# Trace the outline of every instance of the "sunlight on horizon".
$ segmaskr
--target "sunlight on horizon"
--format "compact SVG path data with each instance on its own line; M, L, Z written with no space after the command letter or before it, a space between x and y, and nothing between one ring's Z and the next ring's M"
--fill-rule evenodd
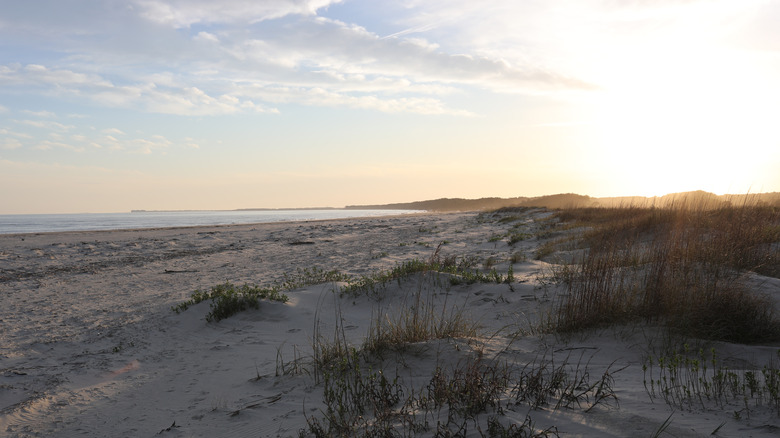
M700 51L671 42L654 48L663 54L657 59L621 58L619 63L604 66L604 89L595 104L597 137L611 167L624 176L628 187L634 187L638 194L660 194L703 189L717 194L740 193L763 189L756 185L756 178L771 176L772 169L764 169L765 160L776 157L780 142L773 120L776 114L776 100L768 99L768 95L780 97L770 81L760 73L757 59L746 58L739 64L732 63L718 51ZM729 89L722 86L730 83L739 85Z

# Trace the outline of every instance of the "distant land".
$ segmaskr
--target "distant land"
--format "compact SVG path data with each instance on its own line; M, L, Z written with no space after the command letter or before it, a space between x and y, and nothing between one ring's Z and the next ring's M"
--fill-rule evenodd
M717 195L703 191L693 191L665 195L658 197L610 197L598 198L570 193L533 197L500 198L496 197L475 199L450 198L402 203L375 205L354 205L344 207L348 209L381 209L424 210L441 212L460 211L481 211L515 207L541 207L554 209L563 208L606 207L664 207L678 205L707 208L713 208L726 205L757 204L780 206L780 192L734 195Z
M334 207L305 207L301 208L246 208L227 210L155 210L135 209L131 210L131 213L156 213L179 212L192 212L215 211L299 211L322 210L334 210L339 209Z
M511 198L489 197L476 199L448 198L400 203L363 205L349 205L343 208L347 210L420 210L438 212L477 211L485 211L517 207L541 207L550 209L600 207L665 207L675 205L682 205L707 208L714 208L726 205L759 204L780 207L780 192L749 194L736 194L717 195L703 191L692 191L664 195L659 197L644 197L636 196L599 198L570 193L558 194L535 197L517 197ZM133 209L131 213L190 212L195 211L295 211L318 210L336 210L342 208L330 207L305 207L303 208L245 208L229 210L153 210Z

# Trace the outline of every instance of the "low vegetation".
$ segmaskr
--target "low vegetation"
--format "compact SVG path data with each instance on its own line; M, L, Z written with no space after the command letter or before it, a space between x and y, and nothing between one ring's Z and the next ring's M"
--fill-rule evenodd
M454 257L443 258L439 256L440 245L428 261L414 259L401 263L390 269L356 277L333 270L327 271L317 267L297 270L295 274L284 274L284 280L267 287L251 285L236 286L229 282L214 286L208 291L195 290L190 299L171 307L174 312L179 313L202 301L211 300L211 310L205 319L216 322L248 309L259 307L260 300L287 302L287 298L283 293L311 285L329 283L342 283L336 290L342 295L355 297L364 294L378 299L389 284L396 282L400 285L403 280L415 274L428 273L438 276L442 274L448 275L450 285L481 283L502 283L511 284L514 280L511 264L506 275L498 273L494 267L485 273L472 267L477 263L473 258L465 257L460 258Z
M443 262L435 255L429 261L404 264L378 277L388 282L415 273L423 273L418 278L416 291L404 301L409 303L399 311L378 312L369 333L359 346L347 343L344 328L337 325L333 338L322 336L319 323L315 321L312 370L315 382L323 385L323 406L317 415L307 416L307 426L299 435L320 437L341 436L361 437L426 435L451 437L477 433L481 436L510 437L543 437L560 436L556 427L539 429L528 415L518 421L515 414L520 406L532 410L578 409L586 412L598 406L615 406L618 399L613 389L615 369L611 366L595 374L583 354L573 360L569 356L557 362L553 355L528 363L511 360L499 353L488 358L484 351L485 334L481 333L476 322L469 319L463 308L436 301L436 291L440 290L439 274L450 270L451 261ZM423 344L453 350L442 355L446 360L439 360L427 371L416 371L417 376L401 377L397 366L407 367L420 351L412 347ZM338 312L334 320L343 321Z
M380 436L412 436L423 434L445 437L463 436L477 432L480 436L511 437L543 437L560 436L555 426L539 430L527 414L522 423L509 418L506 414L521 407L532 410L578 409L586 412L598 406L615 406L618 401L613 387L615 370L610 367L600 373L593 373L582 356L576 361L565 360L557 364L552 357L526 364L490 359L478 347L467 353L466 358L453 365L439 364L433 369L429 378L416 380L417 384L399 378L397 373L371 367L371 356L360 350L350 349L329 364L324 373L324 406L319 415L306 418L308 426L299 436L329 437L334 436L371 437Z
M403 280L415 274L429 273L438 277L443 274L448 276L448 280L451 285L482 283L505 283L510 284L514 279L511 264L508 269L507 274L501 274L489 263L489 269L485 272L475 268L476 260L469 257L440 257L440 244L430 259L426 260L413 259L402 263L389 270L385 270L355 278L348 278L345 285L340 288L340 293L349 296L357 296L363 294L379 297L389 284L396 282L400 285Z
M239 312L252 308L258 309L261 300L286 302L289 298L280 292L279 288L262 288L258 286L250 285L236 286L231 283L227 282L213 287L207 291L196 290L192 295L190 299L175 306L171 309L177 313L187 310L191 306L210 299L210 311L206 316L206 320L210 322L216 322L229 317Z
M759 407L768 407L774 410L776 415L780 415L780 369L778 365L780 350L777 351L777 357L771 357L763 367L753 370L732 370L719 359L714 348L707 350L702 348L695 350L685 344L681 351L669 355L649 356L643 365L645 389L652 399L661 398L671 407L683 410L706 409L714 407L732 410L736 419L744 416L749 417L752 410Z
M569 294L552 317L552 325L559 331L574 331L597 326L636 321L659 322L685 335L733 342L750 343L780 340L780 325L773 302L769 298L747 288L744 280L748 272L778 277L780 269L780 209L775 207L739 206L714 209L676 208L653 208L575 209L558 211L555 216L560 228L571 229L575 227L586 231L565 242L565 249L579 248L581 256L571 264L558 265L556 276L567 284Z

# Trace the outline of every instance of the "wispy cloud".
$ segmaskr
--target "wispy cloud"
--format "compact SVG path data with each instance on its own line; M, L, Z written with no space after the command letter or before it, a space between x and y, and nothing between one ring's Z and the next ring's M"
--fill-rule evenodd
M434 98L416 97L390 98L385 96L380 97L375 95L362 95L358 96L345 93L336 92L320 87L300 87L266 86L244 91L265 101L276 103L295 103L313 106L330 107L341 107L372 110L390 113L411 113L433 115L473 116L474 113L449 107L439 100Z
M0 85L23 87L38 86L39 91L49 95L62 96L76 96L111 107L128 108L135 108L157 113L185 115L205 115L228 114L246 111L255 112L275 112L275 110L256 103L227 94L213 96L196 87L178 87L161 85L151 82L137 84L117 85L99 75L80 73L64 69L51 69L42 65L35 64L26 66L14 65L0 66ZM27 121L23 123L33 124L38 122Z
M197 24L229 23L250 24L262 21L280 18L290 15L314 15L320 9L341 1L339 0L269 0L257 1L235 0L224 0L217 2L209 0L135 0L134 2L139 8L143 17L152 21L178 28L187 27Z
M0 139L0 149L9 150L18 149L22 147L22 142L15 138L3 137L5 138ZM5 135L1 129L0 131L0 135Z
M82 153L91 149L134 154L143 154L164 153L173 150L199 149L199 140L191 137L186 137L176 140L160 134L149 135L140 133L131 136L117 128L96 129L92 127L76 125L67 125L50 120L11 120L19 129L0 128L0 149L18 151L28 150L49 151L58 150Z
M91 9L92 20L85 20L53 3L49 9L69 16L63 23L52 22L49 15L36 16L31 9L18 8L12 28L17 37L28 35L30 43L63 54L61 59L25 64L0 65L0 87L13 88L19 92L74 97L105 106L169 114L197 116L279 111L267 104L280 101L320 106L329 104L389 112L406 111L421 114L472 115L470 108L454 108L443 98L466 86L495 92L532 93L592 89L591 84L538 63L483 50L485 45L451 45L439 36L459 25L456 34L465 33L475 38L486 29L473 26L468 13L485 14L472 5L455 14L456 8L441 3L438 9L426 3L407 2L409 15L397 17L407 26L385 38L357 23L323 16L329 7L342 2L331 0L210 1L202 0L134 0L124 8ZM288 96L267 101L256 99L260 95L278 96L280 90L291 90ZM483 8L497 11L493 3ZM105 22L122 23L106 27Z
M87 86L95 88L113 86L110 82L105 80L98 75L82 73L64 69L51 69L39 64L28 64L24 66L17 64L11 64L9 65L0 65L0 85L13 86L48 85L57 85L65 87L72 86Z
M19 124L47 130L52 131L68 131L74 128L74 125L67 125L57 122L45 120L15 120L13 121Z
M32 116L36 117L47 118L55 118L56 114L50 111L44 111L46 110L38 111L26 110L22 110L22 113Z
M85 147L71 143L67 143L62 141L52 140L42 140L37 142L31 149L46 151L56 149L63 149L72 151L80 153L85 151Z

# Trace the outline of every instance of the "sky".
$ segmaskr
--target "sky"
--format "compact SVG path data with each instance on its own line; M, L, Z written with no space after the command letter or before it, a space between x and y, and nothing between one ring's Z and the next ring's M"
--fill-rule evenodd
M657 196L672 192L703 190L718 194L780 192L780 0L394 0L25 0L0 0L0 214L118 212L134 209L211 209L312 207L405 202L446 197L510 197L573 193L594 196Z

